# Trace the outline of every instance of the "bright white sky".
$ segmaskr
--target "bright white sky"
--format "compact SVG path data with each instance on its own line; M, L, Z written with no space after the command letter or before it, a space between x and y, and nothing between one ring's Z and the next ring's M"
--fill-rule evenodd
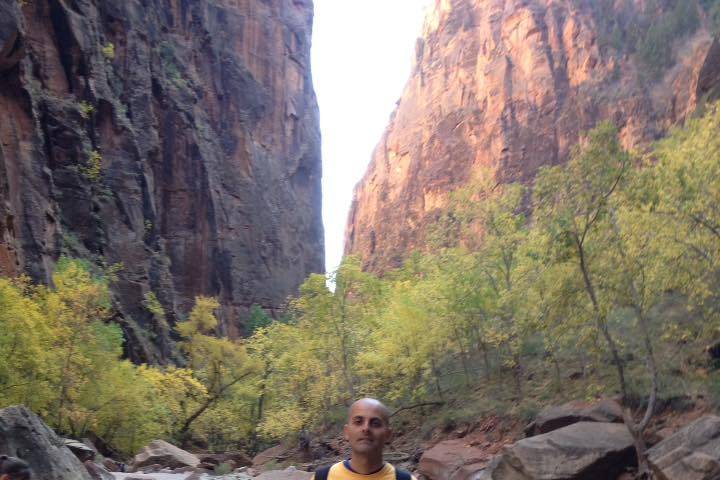
M326 267L328 272L336 269L342 257L345 225L352 197L352 190L365 172L375 146L379 141L410 73L416 38L420 36L425 8L432 0L314 0L315 12L312 51L312 65L314 84L319 103L322 138L323 172L323 215L325 231Z

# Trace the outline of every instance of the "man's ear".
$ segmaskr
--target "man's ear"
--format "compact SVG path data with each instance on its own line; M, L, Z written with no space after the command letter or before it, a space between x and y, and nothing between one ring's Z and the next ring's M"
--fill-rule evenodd
M347 430L348 430L348 424L345 424L343 427L343 438L345 441L349 441ZM2 479L0 479L0 480L4 480Z
M0 480L10 480L10 478L8 474L4 474L0 475Z
M390 427L388 427L385 442L385 444L388 444L393 440L394 436L394 430Z

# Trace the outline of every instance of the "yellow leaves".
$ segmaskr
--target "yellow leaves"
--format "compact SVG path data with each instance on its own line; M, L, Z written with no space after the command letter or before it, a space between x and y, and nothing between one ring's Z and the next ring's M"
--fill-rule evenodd
M108 42L103 46L101 50L102 54L106 60L110 61L114 59L115 57L115 46L112 42Z
M85 166L82 167L80 171L86 178L88 180L95 183L100 181L102 172L102 164L103 158L99 151L93 149L88 155Z
M180 334L187 338L189 338L197 334L207 334L212 333L217 326L218 322L213 312L219 308L219 302L214 298L201 296L196 298L196 302L187 321L179 323L177 327Z

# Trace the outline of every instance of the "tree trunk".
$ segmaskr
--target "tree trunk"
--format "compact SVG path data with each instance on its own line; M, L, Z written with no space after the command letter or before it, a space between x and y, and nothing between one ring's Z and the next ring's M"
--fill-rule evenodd
M576 233L575 240L580 263L580 267L583 278L586 291L591 301L597 326L605 339L612 356L614 365L615 365L619 379L621 392L623 398L628 398L623 363L620 357L616 344L609 331L606 319L601 310L589 269L589 267L586 262L584 247Z

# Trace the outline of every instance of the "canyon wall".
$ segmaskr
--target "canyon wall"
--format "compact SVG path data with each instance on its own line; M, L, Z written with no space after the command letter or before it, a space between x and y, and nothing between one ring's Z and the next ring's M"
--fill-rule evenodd
M368 171L356 188L346 230L345 253L360 255L366 268L378 272L400 265L409 251L426 248L426 235L446 205L449 193L480 175L494 175L499 182L519 181L530 185L539 167L565 162L581 134L605 119L618 125L625 146L640 149L691 114L700 103L716 98L720 77L720 46L699 3L674 0L651 2L643 0L436 0L426 19L422 35L417 42L414 69L385 132L375 150Z
M63 255L83 258L98 266L112 266L118 272L111 284L119 322L127 338L127 355L135 361L168 362L176 356L171 326L189 312L196 295L217 296L221 304L219 334L241 335L249 308L256 304L270 311L278 310L309 273L324 270L323 228L321 218L321 167L318 110L310 73L310 49L313 9L312 0L4 0L0 1L0 209L0 275L29 274L34 280L49 283L54 263ZM166 319L148 307L156 297L165 309Z

